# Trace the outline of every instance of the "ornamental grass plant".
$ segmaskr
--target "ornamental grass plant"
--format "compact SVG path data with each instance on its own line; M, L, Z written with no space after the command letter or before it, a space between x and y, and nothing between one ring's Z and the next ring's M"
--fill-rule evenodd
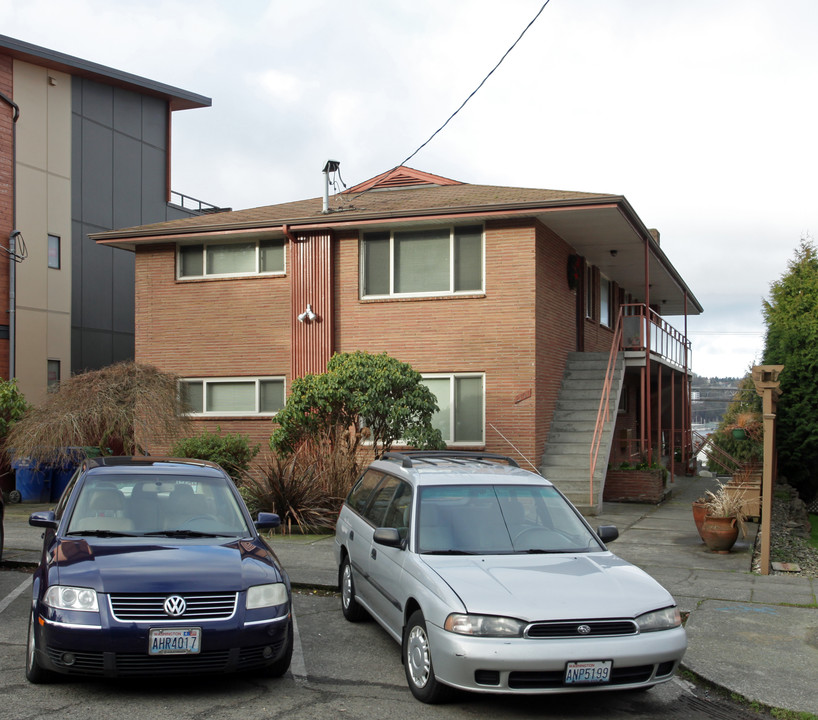
M339 440L345 430L338 428L301 441L290 455L275 455L252 476L248 474L243 479L242 490L246 500L254 510L275 512L281 517L283 532L324 533L333 531L342 503L364 466L371 461L372 452L355 451L349 443Z

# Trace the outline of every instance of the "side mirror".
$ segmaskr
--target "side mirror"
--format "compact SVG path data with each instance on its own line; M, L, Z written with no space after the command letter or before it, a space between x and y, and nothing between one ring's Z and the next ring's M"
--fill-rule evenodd
M265 529L271 529L279 527L281 523L280 517L276 513L263 512L259 512L257 519L254 524L256 528L260 530Z
M29 518L29 526L38 527L49 529L56 529L58 526L54 511L39 511L31 514Z
M385 546L398 548L402 547L403 543L398 530L395 528L382 527L375 530L373 536L374 543Z
M596 532L600 539L605 543L611 542L615 540L619 537L619 533L617 527L613 525L606 525L597 527Z

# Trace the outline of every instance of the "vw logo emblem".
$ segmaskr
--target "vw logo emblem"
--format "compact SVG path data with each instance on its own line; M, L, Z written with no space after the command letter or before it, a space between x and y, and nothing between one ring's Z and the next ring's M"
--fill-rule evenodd
M177 595L167 597L163 606L165 612L168 616L177 617L183 615L186 609L185 599Z
M591 632L591 627L588 625L582 624L584 625L579 625L577 628L577 632L581 635L589 635Z

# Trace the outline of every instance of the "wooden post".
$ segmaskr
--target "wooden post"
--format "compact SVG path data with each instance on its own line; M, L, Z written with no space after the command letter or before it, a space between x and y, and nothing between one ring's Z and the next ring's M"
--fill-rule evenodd
M781 392L779 386L778 377L784 366L780 365L774 366L753 366L752 377L757 392L763 399L763 464L762 487L760 573L769 576L770 570L771 522L773 484L774 474L777 465L775 455L775 425L777 402Z

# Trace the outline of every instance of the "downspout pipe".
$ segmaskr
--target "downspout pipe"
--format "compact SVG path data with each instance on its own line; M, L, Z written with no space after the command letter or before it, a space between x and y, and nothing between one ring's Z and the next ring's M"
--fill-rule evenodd
M12 176L12 232L9 238L10 243L9 274L9 380L14 379L16 375L16 339L16 240L19 233L16 229L16 124L20 114L20 107L10 98L0 91L0 98L11 107L13 111L11 172Z

